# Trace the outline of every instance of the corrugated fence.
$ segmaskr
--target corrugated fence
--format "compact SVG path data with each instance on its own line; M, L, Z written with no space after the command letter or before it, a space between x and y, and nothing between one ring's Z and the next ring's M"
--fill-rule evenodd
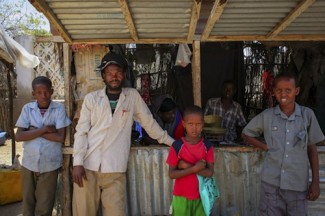
M224 147L222 148L215 148L215 174L220 190L221 196L216 203L213 215L230 216L258 216L258 211L260 180L260 176L264 155L262 152L250 147ZM132 147L131 150L127 175L128 179L128 214L134 216L142 216L169 215L169 208L171 203L173 182L168 175L168 167L165 162L168 154L168 148L161 146L151 147ZM309 216L316 216L325 215L325 147L319 147L321 190L321 197L315 202L309 202Z

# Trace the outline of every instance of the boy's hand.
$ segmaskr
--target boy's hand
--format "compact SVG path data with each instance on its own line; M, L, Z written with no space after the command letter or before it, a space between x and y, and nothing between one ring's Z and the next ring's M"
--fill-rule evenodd
M318 198L320 194L320 190L319 183L316 183L312 181L310 185L309 186L307 195L307 199L310 201L314 201Z
M46 133L53 133L57 132L57 130L55 126L53 125L46 125L48 126L43 126L44 130L45 128Z
M192 166L192 164L190 164L184 161L185 160L180 160L178 163L178 169L184 169L188 168Z
M73 177L73 181L77 184L78 184L79 187L83 187L83 177L86 181L87 179L84 168L83 166L74 166L73 169L73 174L72 172Z
M194 167L196 171L197 172L198 172L206 168L206 162L203 160L201 160L197 162L194 166Z

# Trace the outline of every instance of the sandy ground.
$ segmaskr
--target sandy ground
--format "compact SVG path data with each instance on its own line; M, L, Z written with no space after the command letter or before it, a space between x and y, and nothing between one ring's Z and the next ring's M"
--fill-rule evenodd
M15 202L17 203L13 203L4 205L0 205L0 216L15 216L22 215L22 202ZM6 140L6 141L5 145L1 145L0 148L0 165L3 164L8 165L12 165L11 161L12 155L12 147L11 140ZM21 161L23 151L22 144L23 143L18 142L16 144L16 154L20 154L21 156L19 157L20 163Z
M12 155L12 145L11 140L6 140L6 141L5 145L0 146L0 164L12 165L11 161ZM21 142L16 142L16 154L18 154L20 155L19 159L21 163L22 155L23 151L22 144Z

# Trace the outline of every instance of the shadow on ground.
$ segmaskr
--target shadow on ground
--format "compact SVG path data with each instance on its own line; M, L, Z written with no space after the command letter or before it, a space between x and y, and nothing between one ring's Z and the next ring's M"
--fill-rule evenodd
M15 216L22 215L22 202L15 202L17 203L12 203L4 205L0 205L0 216Z

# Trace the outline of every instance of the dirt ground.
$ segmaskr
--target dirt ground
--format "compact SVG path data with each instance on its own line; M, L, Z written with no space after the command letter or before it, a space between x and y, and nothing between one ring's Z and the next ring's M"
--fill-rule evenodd
M17 203L13 203L4 205L0 205L0 216L18 216L22 215L22 202L15 202ZM0 165L4 164L7 165L12 165L11 161L12 155L12 147L11 140L6 140L6 141L5 145L1 145L0 148ZM22 143L18 142L16 144L16 154L20 154L20 155L19 159L21 163L21 160L23 153Z
M12 165L11 161L12 155L12 147L11 140L6 140L6 141L5 145L0 145L0 164ZM21 163L21 161L23 152L22 143L20 142L16 142L16 154L18 154L20 155L19 159Z

